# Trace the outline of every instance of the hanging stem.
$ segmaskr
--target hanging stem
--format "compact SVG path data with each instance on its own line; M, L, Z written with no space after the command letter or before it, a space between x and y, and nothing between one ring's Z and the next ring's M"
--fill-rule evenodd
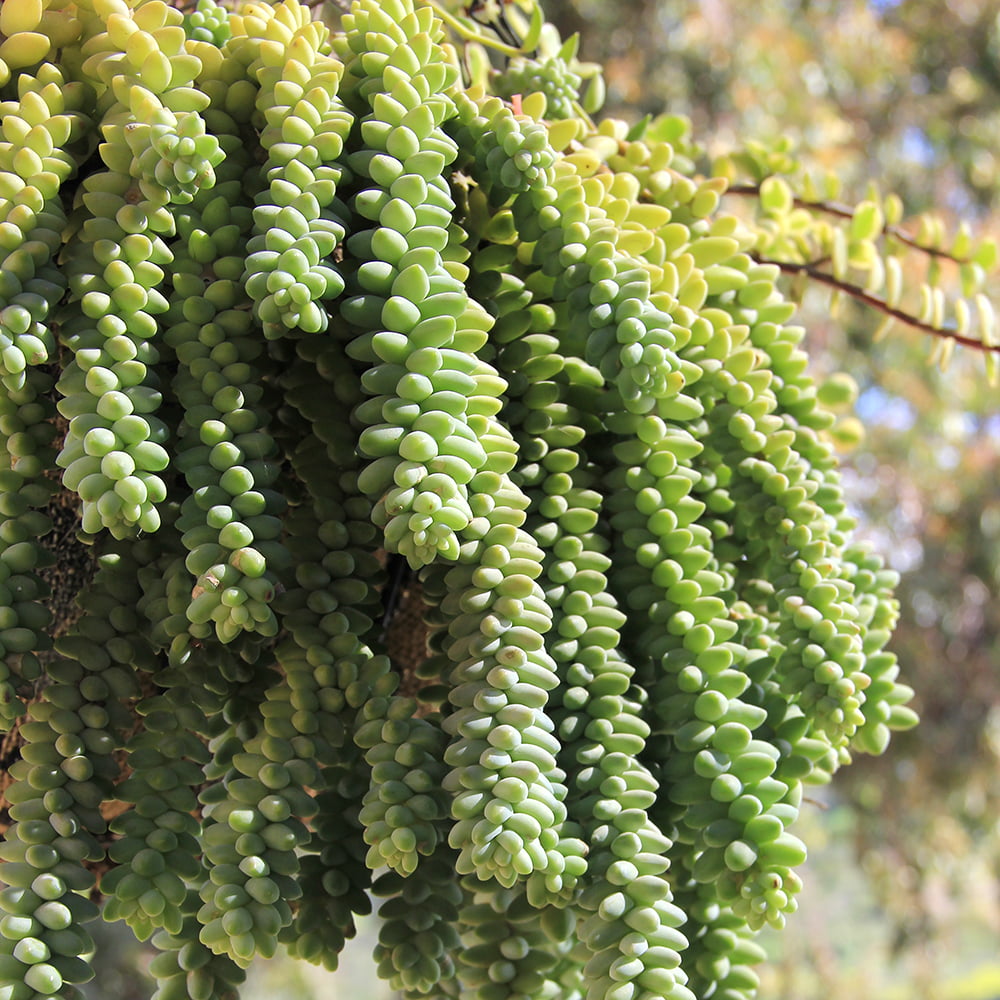
M901 309L891 306L882 299L866 290L860 285L840 279L818 267L819 262L796 263L771 259L755 254L750 255L757 263L774 265L786 274L803 276L841 292L883 314L921 331L983 352L1000 352L1000 345L987 344L980 340L924 321Z
M932 257L948 260L960 265L972 262L970 257L958 257L945 250L922 244L913 236L896 225L885 225L882 230L883 235ZM854 211L849 205L835 202L806 200L795 196L792 203L796 207L848 220L853 219ZM759 197L761 189L759 184L741 184L728 187L725 193L741 196Z

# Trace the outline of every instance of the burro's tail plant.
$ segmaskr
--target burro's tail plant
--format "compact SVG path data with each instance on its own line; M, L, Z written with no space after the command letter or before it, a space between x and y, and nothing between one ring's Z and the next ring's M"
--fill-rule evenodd
M903 230L876 199L851 212L791 188L792 172L748 152L702 177L678 120L593 122L604 92L598 67L580 62L530 2L440 6L428 0L355 0L332 29L296 0L178 9L156 0L4 0L0 15L0 718L9 732L0 897L0 1000L73 999L92 972L91 918L122 919L156 947L157 1000L233 1000L250 961L278 950L331 967L374 896L381 908L378 971L407 996L497 1000L744 1000L755 995L756 932L793 912L806 848L793 831L804 790L916 722L887 643L896 615L892 572L853 538L831 441L842 382L815 386L789 302L776 285L784 270L858 289L902 318ZM916 322L993 348L986 300L951 325L933 288ZM967 240L954 253L973 298L993 257ZM730 184L735 205L753 197L759 213L726 214L719 201Z

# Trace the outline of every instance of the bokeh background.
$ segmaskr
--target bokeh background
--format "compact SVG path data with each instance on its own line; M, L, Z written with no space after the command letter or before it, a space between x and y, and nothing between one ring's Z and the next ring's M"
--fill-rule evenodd
M860 758L806 806L799 833L812 846L800 911L782 934L767 939L774 958L763 972L762 1000L1000 1000L1000 601L1000 390L988 383L981 357L959 350L945 371L930 363L928 338L900 327L880 342L872 340L879 318L847 305L832 319L828 296L809 293L802 306L807 343L818 376L846 370L861 387L856 412L865 429L864 441L844 456L846 484L862 530L900 573L901 621L893 643L923 720L917 729L895 739L886 757ZM1000 19L994 0L544 0L547 14L566 36L581 32L581 58L604 63L610 113L631 119L664 111L690 117L695 139L714 154L754 141L776 148L790 142L817 173L831 170L844 180L844 201L862 199L871 181L900 195L909 214L936 206L952 228L965 219L976 233L1000 235ZM378 927L367 919L333 975L276 959L253 968L245 1000L390 1000L390 989L376 979L369 955ZM151 992L141 973L145 953L108 928L120 956L89 989L91 997L146 1000ZM987 289L1000 309L1000 286Z

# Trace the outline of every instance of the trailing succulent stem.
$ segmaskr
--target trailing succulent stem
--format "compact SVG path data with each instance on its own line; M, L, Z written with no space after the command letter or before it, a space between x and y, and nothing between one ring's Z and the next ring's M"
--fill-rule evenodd
M10 821L0 853L0 1000L69 1000L88 977L95 901L157 948L158 1000L232 1000L252 958L278 950L332 967L373 894L381 905L378 971L408 996L662 1000L752 997L757 930L793 912L805 847L793 831L804 789L916 721L886 643L896 616L892 574L853 541L829 434L834 417L819 400L778 271L815 265L767 253L759 230L718 209L724 180L696 177L680 134L591 120L604 95L598 67L581 63L530 2L457 5L410 0L354 0L334 31L297 0L174 7L157 0L5 0L0 12L0 717L21 746L4 793ZM54 509L70 507L96 559L69 617L49 593L45 569L64 552L48 538ZM796 208L772 182L756 191L773 217ZM855 243L900 234L864 229L853 216Z

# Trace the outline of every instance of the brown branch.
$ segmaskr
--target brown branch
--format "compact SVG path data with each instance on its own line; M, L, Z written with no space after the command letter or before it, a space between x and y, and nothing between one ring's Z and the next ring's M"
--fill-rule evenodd
M883 314L921 331L984 352L1000 352L1000 344L991 345L969 336L925 322L901 309L891 306L859 285L846 281L818 268L815 263L795 263L769 259L753 254L749 254L757 263L775 265L784 273L792 275L804 275L812 280L841 292Z
M881 231L884 235L925 254L929 256L948 260L960 265L970 262L970 258L957 257L947 251L919 243L917 239L896 225L885 225ZM797 197L792 197L795 207L817 212L848 220L853 219L854 211L850 206L838 202L812 201ZM729 187L724 193L742 196L758 197L760 193L760 184L741 184Z

